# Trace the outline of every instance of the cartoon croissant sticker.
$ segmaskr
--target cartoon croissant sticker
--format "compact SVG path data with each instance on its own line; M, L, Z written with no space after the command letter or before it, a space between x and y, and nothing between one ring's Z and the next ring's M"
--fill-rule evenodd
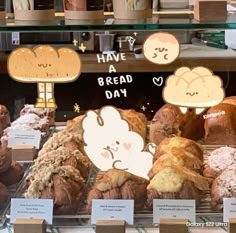
M85 145L84 150L94 165L103 171L113 168L126 171L140 177L148 179L148 173L152 166L153 153L144 150L144 142L142 137L137 133L130 130L127 122L121 116L119 112L115 107L109 106L105 106L97 113L91 110L87 112L85 117L82 122L83 134L82 134Z
M10 54L8 58L8 62L7 66L9 75L15 80L20 82L31 83L38 83L38 97L35 106L41 108L56 108L56 105L54 95L54 83L63 83L75 81L79 76L81 72L81 63L79 55L74 50L67 48L61 48L57 50L51 46L47 45L40 45L32 49L26 48L17 48Z

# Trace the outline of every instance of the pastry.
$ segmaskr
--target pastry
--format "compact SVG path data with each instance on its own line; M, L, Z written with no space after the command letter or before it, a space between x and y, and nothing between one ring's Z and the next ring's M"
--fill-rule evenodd
M111 169L103 173L98 173L96 181L88 195L87 201L88 203L87 208L88 212L91 212L92 204L92 199L130 199L134 200L134 207L137 211L144 207L146 200L146 189L148 181L142 178L135 176L128 172L115 169Z
M205 121L205 142L206 144L215 145L232 145L236 144L236 107L234 104L225 103L221 103L215 106L214 106L207 111L207 115L210 116ZM229 102L229 98L228 100L224 100L228 102Z
M0 173L0 182L1 182L7 186L15 184L19 182L22 178L24 174L24 170L22 166L17 162L13 161L9 169L6 171L2 173Z
M196 200L196 205L200 205L200 200L203 193L208 190L209 186L208 185L207 179L195 172L189 169L182 166L172 165L166 166L165 164L164 166L160 164L160 166L155 169L156 173L154 177L151 179L149 184L147 188L147 205L149 208L153 208L153 199L191 199Z
M2 128L3 130L10 126L11 122L10 121L10 114L6 107L4 105L0 105L0 122L2 126Z
M37 173L41 171L41 169L47 166L51 165L55 167L61 166L65 166L69 165L75 168L80 171L80 173L83 178L87 178L88 175L90 170L90 163L87 157L82 154L79 150L70 150L72 149L65 147L61 146L56 149L49 152L47 152L43 154L34 161L34 165L32 166L31 173L30 177L33 177L35 173Z
M0 206L5 204L8 198L8 192L6 186L4 184L0 183Z
M167 138L160 142L159 146L158 146L154 155L154 161L159 157L164 154L171 150L174 147L183 149L187 152L188 152L192 154L202 161L203 161L203 150L199 144L192 140L181 137L170 137L172 138Z
M182 166L188 168L192 170L200 173L202 172L203 162L193 154L184 150L185 149L174 147L164 154L157 159L154 163L152 168L149 173L149 177L152 179L153 177L157 172L160 166L169 166L173 165Z
M118 109L123 119L125 119L128 123L130 127L130 130L134 131L140 134L144 140L146 139L147 117L142 113L138 112L133 109L123 110L125 109ZM80 115L73 119L68 121L66 129L70 132L73 132L78 134L82 133L82 120L84 119L84 115ZM94 110L97 111L99 110Z
M71 133L65 130L58 132L53 134L52 137L50 137L39 152L38 156L40 156L45 153L47 153L53 150L55 150L61 146L64 146L69 148L73 150L80 150L83 154L83 143L81 137L81 135L73 133Z
M54 203L54 214L58 215L65 214L75 214L79 207L81 199L85 192L85 187L84 180L78 170L71 166L60 166L56 167L52 165L47 166L42 168L39 172L34 174L34 179L30 184L25 194L25 198L32 198L53 199Z
M12 162L11 151L9 149L5 148L1 148L0 151L0 174L7 171L10 167Z
M228 167L232 165L232 164L236 164L236 149L229 147L222 147L213 151L208 155L206 160L204 164L204 170L203 172L204 176L208 178L210 183Z
M41 131L41 135L42 137L46 137L48 135L49 131L49 126L47 117L40 118L39 116L33 113L29 113L21 116L19 118L12 122L11 126L5 129L2 137L1 138L1 142L3 147L7 147L8 143L8 134L10 130L37 130Z
M155 114L151 122L150 127L150 131L149 138L150 136L150 141L158 145L163 139L175 136L179 136L190 139L195 140L201 139L204 135L204 120L202 114L198 115L195 114L194 110L188 109L187 114L182 114L178 106L173 105L169 104L166 104L160 108Z
M225 198L229 198L236 197L236 166L234 165L233 165L224 170L213 182L212 184L211 195L211 202L213 209L220 210L224 209L223 208L223 199Z
M20 112L20 116L31 113L35 114L41 118L47 117L48 121L48 123L51 127L52 126L55 124L55 110L51 108L37 108L33 106L35 105L28 104L26 105L25 105L23 109Z

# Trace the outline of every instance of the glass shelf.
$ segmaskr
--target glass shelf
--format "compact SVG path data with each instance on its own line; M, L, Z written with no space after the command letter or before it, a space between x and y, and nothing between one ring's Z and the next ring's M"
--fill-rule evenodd
M152 19L144 20L119 20L107 17L104 21L85 21L65 20L63 16L56 16L54 21L45 21L41 22L31 21L14 21L14 19L8 19L5 21L0 21L0 32L9 32L14 31L25 32L48 31L80 31L91 30L95 31L116 30L122 31L133 30L182 30L189 29L187 30L210 29L236 29L236 12L229 12L227 22L216 22L212 23L208 22L201 23L193 19L193 14L189 13L173 14L175 13L167 14L154 14Z

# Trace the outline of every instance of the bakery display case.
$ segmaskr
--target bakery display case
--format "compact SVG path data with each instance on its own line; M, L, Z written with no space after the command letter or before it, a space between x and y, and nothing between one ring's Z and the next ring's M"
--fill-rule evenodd
M126 226L128 231L147 232L160 229L161 224L155 218L154 210L158 205L155 200L166 200L193 201L196 222L184 224L193 232L200 229L204 232L226 232L230 225L223 213L224 199L235 197L235 178L236 134L234 125L236 96L235 89L236 55L233 45L228 43L228 35L236 30L236 12L228 10L228 19L223 22L200 22L194 19L193 12L188 9L175 12L154 12L152 18L132 20L117 19L110 13L105 13L105 20L68 20L59 12L51 21L19 21L9 17L5 20L0 21L0 72L2 76L0 80L0 120L1 124L0 175L0 231L10 231L14 224L10 223L11 213L11 199L53 199L53 224L49 224L48 230L52 232L71 232L81 230L92 231L96 228L92 218L93 208L93 200L112 200L133 200L134 223ZM9 58L14 51L34 51L38 45L45 46L45 54L53 47L56 51L62 47L76 51L81 61L81 73L75 81L70 83L55 83L54 92L57 108L35 108L34 103L42 97L36 83L21 83L13 79L14 75L19 77L22 73L13 73ZM35 148L12 146L11 131L33 130L39 132L39 146ZM164 47L166 43L173 54L169 53L162 59L156 54L167 50L150 45L154 50L149 58L147 41L154 38ZM50 56L43 56L41 63L33 63L30 65L52 66L54 61ZM172 35L179 44L170 39L167 43L162 36ZM188 103L188 96L193 97L195 102ZM30 66L25 74L32 75ZM130 159L127 150L133 154ZM30 160L27 153L33 153ZM203 92L203 102L200 98ZM121 147L122 153L117 153Z

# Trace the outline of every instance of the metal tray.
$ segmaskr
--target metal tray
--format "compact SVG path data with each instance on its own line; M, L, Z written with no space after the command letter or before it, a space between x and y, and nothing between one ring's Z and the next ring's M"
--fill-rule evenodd
M60 215L54 216L53 222L53 226L57 227L66 226L70 227L77 226L86 227L91 225L90 222L90 215L86 211L87 199L87 195L93 186L93 185L97 178L97 174L98 170L94 167L90 171L90 173L86 182L87 188L88 186L87 192L82 199L80 206L76 214L72 215ZM201 204L197 208L196 213L197 217L197 221L204 221L202 222L213 221L210 219L216 219L221 222L223 221L223 215L221 211L216 211L211 208L211 203L210 190L204 194L201 200ZM152 227L156 225L153 222L153 215L151 211L145 208L141 211L137 211L134 215L135 217L134 226L143 227ZM11 198L22 198L24 193L26 189L26 183L25 181L26 177L30 172L30 168L31 164L24 164L26 172L24 177L20 183L16 186L12 186L10 190ZM3 220L1 226L3 227L5 223L9 222L10 214L10 197L7 206L2 210L1 214ZM224 145L203 145L204 153L204 159L206 159L210 151L214 150L223 146ZM230 146L235 148L236 146Z

